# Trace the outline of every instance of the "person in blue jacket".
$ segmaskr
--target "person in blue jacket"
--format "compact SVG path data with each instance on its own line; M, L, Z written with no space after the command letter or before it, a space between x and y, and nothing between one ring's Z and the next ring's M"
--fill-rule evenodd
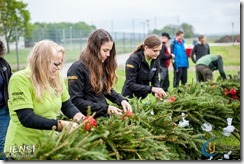
M176 55L173 63L174 71L174 75L173 86L176 87L178 86L180 81L181 81L181 84L184 85L187 83L187 72L189 65L188 58L186 53L184 44L185 42L183 38L184 37L184 33L182 31L178 31L176 34L176 36L170 46L172 54Z

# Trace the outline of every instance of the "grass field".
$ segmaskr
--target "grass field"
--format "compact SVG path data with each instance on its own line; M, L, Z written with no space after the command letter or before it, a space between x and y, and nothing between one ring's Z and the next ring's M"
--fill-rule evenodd
M237 74L240 70L240 45L234 45L230 46L212 46L211 49L211 53L214 54L221 54L223 58L224 66L225 71L227 75L229 74L234 75L232 74ZM25 48L27 49L20 49L19 52L19 68L22 69L26 66L28 56L30 53L30 48ZM79 57L80 51L79 49L68 49L66 50L65 61L67 63L74 62ZM115 87L114 87L117 92L121 93L121 91L125 78L125 73L124 69L119 68L117 69L118 81ZM12 50L10 54L5 54L4 58L9 62L14 72L15 71L16 71L17 66L16 51ZM190 67L188 70L188 83L194 81L195 81L195 73L194 64L189 57L189 63ZM172 89L173 73L172 69L172 65L171 64L169 70L170 85L170 89ZM215 80L219 75L219 72L215 70L214 75Z
M240 45L234 45L230 46L212 46L211 49L211 53L216 54L221 54L223 57L225 66L240 66ZM80 52L80 50L77 46L77 48L70 48L66 49L65 62L67 63L75 61L79 56ZM24 68L27 62L27 58L30 53L31 48L27 48L23 49L19 49L18 53L19 61L20 68ZM5 54L5 58L11 65L13 69L16 69L17 67L17 58L16 51L14 50L10 50L12 51L8 54ZM126 49L119 47L117 49L117 54L131 52L132 47L127 47ZM190 61L190 66L192 66L195 64L191 62Z
M237 75L240 70L240 46L238 45L235 45L231 46L217 46L211 47L211 53L214 54L221 54L223 58L224 66L225 73L228 75ZM123 84L125 80L125 73L124 69L119 69L117 70L118 80L117 84L114 89L120 93L121 93L121 91ZM189 63L190 67L188 70L188 83L194 82L196 81L195 74L195 70L194 66L195 66L190 57L189 59ZM170 88L168 89L172 89L173 83L173 69L171 64L169 70ZM219 75L219 71L215 71L213 72L214 76L215 81Z

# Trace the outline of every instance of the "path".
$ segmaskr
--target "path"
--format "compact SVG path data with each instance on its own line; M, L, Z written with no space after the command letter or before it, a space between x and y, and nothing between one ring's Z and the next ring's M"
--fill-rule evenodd
M120 54L116 56L117 58L117 64L119 69L124 69L124 65L126 61L130 54L128 53L124 54ZM63 67L61 73L62 71L62 75L65 79L67 76L67 72L69 68L72 64L73 63L65 63Z
M121 54L117 55L117 61L118 69L124 69L125 67L125 63L130 54L131 53L124 53L126 54ZM65 64L64 65L64 66L62 70L62 74L65 79L67 76L67 72L72 63L67 63ZM240 66L224 66L224 70L238 70L236 71L240 70ZM195 71L195 67L193 66L192 66L188 69L194 71ZM172 66L171 64L169 69L170 71L173 70Z

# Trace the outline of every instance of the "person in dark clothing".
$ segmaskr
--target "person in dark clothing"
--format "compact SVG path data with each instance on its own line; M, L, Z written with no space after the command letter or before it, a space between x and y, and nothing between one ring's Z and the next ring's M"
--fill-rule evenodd
M205 38L204 35L199 35L198 40L199 38L199 43L196 44L193 48L190 55L193 62L194 63L196 63L198 59L199 59L203 56L209 54L210 54L210 49L209 45L205 42Z
M115 71L117 66L115 57L116 55L115 43L114 42L111 35L106 31L102 29L98 29L91 33L88 39L87 46L81 53L79 60L75 61L68 70L67 74L68 82L68 90L71 97L71 100L74 104L82 113L87 114L88 107L90 107L92 114L95 113L94 118L103 117L107 117L112 114L122 114L123 111L133 111L131 106L126 98L119 94L112 88L116 81L117 81L117 77ZM118 106L122 106L123 110L120 109L115 106L108 104L106 98L112 102L117 104Z
M170 61L173 57L174 59L174 54L171 54L170 49L167 45L166 45L171 38L169 34L164 32L163 32L161 36L162 44L162 48L160 52L160 54L158 58L160 65L160 70L159 68L160 76L160 87L164 89L165 92L167 92L169 87L170 82L169 80L169 76L168 69L170 65Z
M159 63L157 59L159 55L159 53L162 47L162 43L158 36L153 34L152 35L148 35L145 39L143 44L142 44L133 52L127 60L126 63L125 67L126 75L126 79L124 83L122 91L122 95L131 98L135 97L143 99L150 93L153 93L156 98L161 99L162 97L167 95L163 89L160 86L158 75L159 67Z
M177 87L178 86L180 81L181 81L181 84L184 85L187 83L187 70L189 66L188 58L186 53L184 44L185 42L183 38L184 37L184 33L182 31L178 31L174 40L171 44L170 46L171 50L171 53L175 55L174 62L173 61L174 75L174 82L173 87Z
M193 48L190 55L193 62L194 63L196 63L198 59L199 59L203 56L208 55L206 54L210 54L210 49L209 45L205 42L205 38L204 35L199 35L198 39L199 41L200 42L196 44ZM196 81L198 82L199 80L197 74L196 77Z
M0 160L5 160L6 158L3 153L3 152L7 130L9 123L10 119L8 105L8 86L9 80L12 74L11 68L9 64L4 58L5 48L4 44L0 39Z
M214 55L210 54L202 57L196 62L196 70L197 76L199 80L199 82L205 82L213 79L213 74L212 72L216 70L219 70L219 72L222 78L225 79L226 79L226 75L223 68L223 63L222 56L220 55Z

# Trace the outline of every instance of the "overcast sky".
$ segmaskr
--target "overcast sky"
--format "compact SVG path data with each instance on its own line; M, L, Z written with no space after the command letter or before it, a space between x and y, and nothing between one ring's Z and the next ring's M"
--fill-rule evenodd
M161 30L165 25L172 24L176 25L185 22L191 24L194 28L196 33L209 34L232 34L232 30L236 33L240 33L240 0L24 0L22 1L28 4L27 8L30 12L31 16L31 22L45 22L49 23L54 22L76 22L83 21L90 25L92 24L99 28L104 28L109 31L142 32L156 28Z

